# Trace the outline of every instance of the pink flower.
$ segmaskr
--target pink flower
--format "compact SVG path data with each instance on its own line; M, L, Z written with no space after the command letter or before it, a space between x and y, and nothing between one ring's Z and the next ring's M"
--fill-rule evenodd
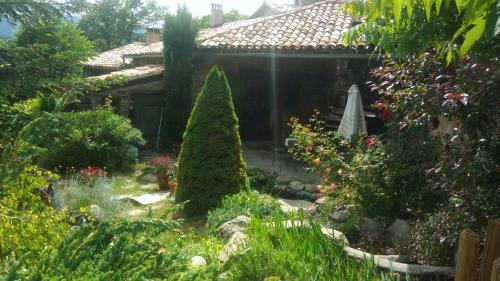
M373 137L369 137L367 140L367 145L370 149L373 145L375 145L376 142L374 138Z

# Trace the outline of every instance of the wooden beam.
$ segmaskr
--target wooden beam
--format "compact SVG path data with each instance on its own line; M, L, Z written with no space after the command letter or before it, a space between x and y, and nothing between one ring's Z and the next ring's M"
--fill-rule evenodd
M477 280L477 271L479 258L480 244L479 235L470 229L464 229L460 235L459 241L459 245L456 269L455 277L455 281L473 281Z
M481 264L480 275L479 281L491 281L492 268L494 260L500 257L500 219L496 219L490 219L488 222L485 247L483 255L483 259Z

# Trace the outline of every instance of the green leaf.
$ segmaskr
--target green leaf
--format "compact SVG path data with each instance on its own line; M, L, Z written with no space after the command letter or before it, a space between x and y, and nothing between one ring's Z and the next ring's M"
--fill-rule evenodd
M461 46L460 49L460 54L461 56L465 55L476 42L480 39L483 34L484 33L486 20L483 18L478 18L473 22L474 26L474 27L469 30L465 35L464 37L464 41Z
M448 65L449 65L453 59L454 57L452 50L448 50L446 57L447 66Z
M455 0L455 3L457 7L457 10L460 12L462 9L463 4L463 0Z
M430 21L430 19L432 8L433 0L425 0L423 1L426 15L428 21Z
M411 19L412 14L413 12L414 4L414 0L407 0L405 1L407 14L409 19Z
M394 10L395 19L396 23L396 26L399 26L401 15L401 14L403 7L403 1L405 0L394 0L393 6Z
M442 3L443 0L436 0L435 2L436 10L436 14L439 15L440 11L440 10Z

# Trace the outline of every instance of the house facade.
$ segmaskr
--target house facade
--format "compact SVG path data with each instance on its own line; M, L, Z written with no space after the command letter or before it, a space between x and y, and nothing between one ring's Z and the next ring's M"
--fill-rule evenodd
M342 36L353 23L352 19L343 13L341 1L328 0L304 5L291 5L282 10L276 9L269 11L266 3L250 18L199 31L193 62L193 100L203 84L203 79L214 64L225 71L231 87L236 110L240 121L240 134L245 143L269 143L278 147L290 133L286 122L293 116L308 118L316 108L323 113L333 130L340 120L331 117L334 112L341 112L346 100L347 90L352 83L357 83L361 89L364 105L367 109L374 99L364 85L368 78L368 70L374 62L370 59L372 51L363 41L353 48L342 44ZM90 73L101 74L93 77L102 78L118 74L129 76L129 84L91 96L90 106L95 106L103 96L111 94L119 107L117 111L131 118L135 126L142 130L150 143L161 136L161 103L164 90L163 77L163 42L151 42L147 43L134 43L99 55L86 63ZM375 127L377 121L368 117L368 127ZM108 67L108 73L96 71Z

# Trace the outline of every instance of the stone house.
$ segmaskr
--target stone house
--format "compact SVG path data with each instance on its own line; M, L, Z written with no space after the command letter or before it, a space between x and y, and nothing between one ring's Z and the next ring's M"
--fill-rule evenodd
M342 11L342 1L330 0L320 2L309 0L310 4L297 1L294 5L278 8L264 4L248 19L221 25L218 16L222 11L220 5L213 5L213 27L199 31L193 62L193 99L201 87L205 76L213 65L217 65L226 72L233 94L235 105L240 122L242 140L247 143L269 143L278 146L283 143L289 131L287 123L291 116L306 118L311 115L314 109L319 109L334 129L339 121L333 112L341 112L346 100L347 90L351 83L357 83L361 88L364 105L367 111L374 98L364 86L368 78L368 70L375 60L370 60L373 51L362 41L355 47L345 46L341 39L344 32L353 25L353 20ZM141 129L150 142L159 136L162 96L164 91L163 76L163 43L147 39L147 43L133 43L101 54L86 62L87 73L95 78L102 78L117 74L126 75L130 79L127 85L94 94L88 99L87 106L96 106L106 96L111 94L119 112L124 115L130 117L135 126ZM377 127L376 120L368 117L368 128ZM153 38L154 32L146 34L148 38Z

